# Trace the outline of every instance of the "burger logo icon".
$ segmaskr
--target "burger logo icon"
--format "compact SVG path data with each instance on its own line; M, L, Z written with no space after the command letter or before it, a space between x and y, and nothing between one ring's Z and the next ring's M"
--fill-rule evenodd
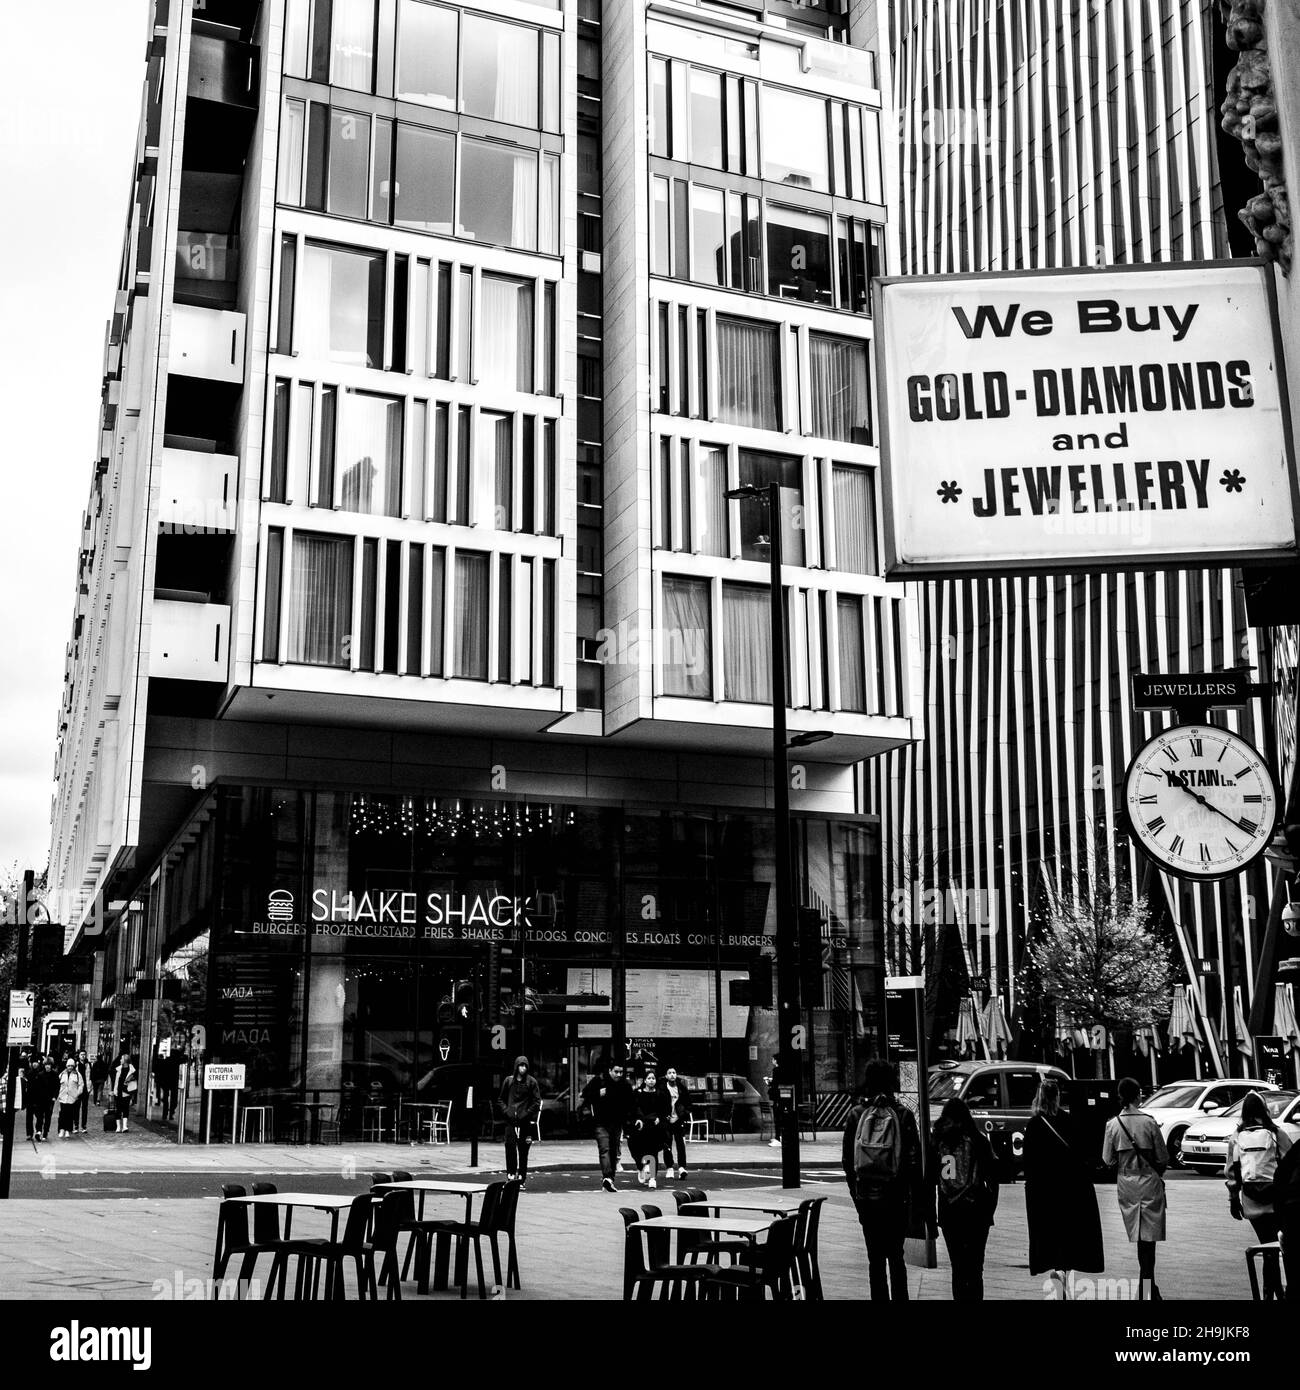
M266 913L268 921L274 923L291 923L294 919L295 901L294 894L287 889L274 890L268 894Z

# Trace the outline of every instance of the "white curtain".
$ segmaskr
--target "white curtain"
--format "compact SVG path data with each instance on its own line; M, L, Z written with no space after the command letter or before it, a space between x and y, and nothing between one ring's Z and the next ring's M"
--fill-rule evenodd
M294 535L288 623L288 661L345 668L348 664L345 642L351 619L353 540L348 538L305 535Z
M718 365L720 392L720 418L728 423L775 430L780 428L780 379L778 331L776 327L752 321L719 317L717 321Z
M533 28L466 13L463 20L462 60L465 73L462 109L468 114L536 129L538 124L538 31Z
M698 455L699 461L698 484L695 490L700 520L700 548L702 553L725 558L729 554L728 517L728 504L725 494L727 486L727 457L725 448L701 444Z
M456 588L454 596L454 674L461 678L486 680L488 673L487 659L489 576L487 554L461 554L456 556Z
M663 582L664 618L659 641L664 694L707 699L712 695L712 655L709 581L676 577L665 577Z
M369 93L373 87L375 20L375 0L333 0L332 65L331 82L335 85Z
M866 711L865 653L864 649L862 600L856 597L840 596L837 605L841 707L846 710Z
M280 138L280 153L277 198L282 203L300 205L302 193L302 167L305 132L305 101L285 99Z
M533 389L534 321L533 286L530 282L483 274L480 281L480 304L477 373L480 384L529 394Z
M341 467L341 507L345 510L373 515L399 516L401 512L402 404L399 399L358 392L346 392L343 400L338 450Z
M736 585L723 585L723 633L724 697L729 700L765 703L771 700L771 600L767 589Z
M536 248L537 226L537 157L534 153L520 153L513 155L511 245L519 249L532 250Z
M557 254L559 249L558 238L559 177L560 165L558 156L544 153L541 157L541 171L539 191L539 236L538 249L543 253Z
M878 572L874 505L872 492L873 478L869 470L863 468L835 466L832 471L832 482L837 570L868 575Z
M867 385L867 361L865 344L811 333L809 337L812 397L813 434L821 438L852 442L854 427L868 429L870 424Z

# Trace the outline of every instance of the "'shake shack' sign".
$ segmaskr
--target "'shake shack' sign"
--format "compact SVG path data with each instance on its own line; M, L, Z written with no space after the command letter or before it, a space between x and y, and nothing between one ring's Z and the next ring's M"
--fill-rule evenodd
M1257 260L1180 267L888 279L880 281L887 573L894 576L1166 566L1296 558L1296 506L1270 271Z

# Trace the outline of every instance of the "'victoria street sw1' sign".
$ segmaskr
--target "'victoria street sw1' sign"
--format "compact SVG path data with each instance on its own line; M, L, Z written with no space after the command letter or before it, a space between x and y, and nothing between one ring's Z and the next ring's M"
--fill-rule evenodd
M894 576L1248 563L1297 558L1296 499L1280 364L1271 269L1256 260L1169 267L886 279L880 281L887 573Z

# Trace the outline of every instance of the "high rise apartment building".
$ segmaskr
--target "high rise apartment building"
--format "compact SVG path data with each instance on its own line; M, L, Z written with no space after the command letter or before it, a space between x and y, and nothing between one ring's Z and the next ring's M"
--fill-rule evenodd
M700 4L677 0L495 0L491 6L407 0L155 0L122 275L106 345L102 430L87 511L59 742L50 879L85 904L68 946L97 954L89 1040L152 1051L171 1038L248 1067L252 1089L336 1099L344 1126L360 1127L363 1096L429 1096L459 1067L528 1052L548 1091L574 1087L611 1045L658 1052L756 1123L775 1032L764 981L775 929L766 514L724 493L747 483L781 485L790 731L827 735L790 759L808 1037L805 1087L841 1092L875 1039L884 966L878 827L861 809L855 765L919 734L916 634L909 601L879 574L870 276L880 267L888 222L874 28L836 0Z
M1167 719L1132 709L1129 678L1133 671L1217 670L1245 664L1269 680L1269 659L1248 619L1241 575L1223 570L957 579L919 586L925 739L874 764L869 774L890 852L891 956L911 969L924 951L946 987L933 993L939 1039L955 1024L959 993L969 979L1004 998L1008 1016L1029 1024L1035 1001L1019 998L1016 978L1032 916L1046 882L1059 893L1079 874L1123 884L1165 903L1175 929L1177 974L1191 989L1203 1030L1218 1043L1229 966L1247 1004L1253 995L1272 889L1270 867L1199 888L1149 873L1138 851L1119 833L1123 775L1133 754ZM1212 0L1065 0L896 0L888 7L893 99L899 114L900 272L920 275L1217 259L1232 255L1219 175L1217 97L1226 68ZM1258 741L1265 739L1262 703L1224 714L1228 727ZM1143 541L1140 524L1131 533L1137 560ZM1097 519L1064 517L1066 527Z

